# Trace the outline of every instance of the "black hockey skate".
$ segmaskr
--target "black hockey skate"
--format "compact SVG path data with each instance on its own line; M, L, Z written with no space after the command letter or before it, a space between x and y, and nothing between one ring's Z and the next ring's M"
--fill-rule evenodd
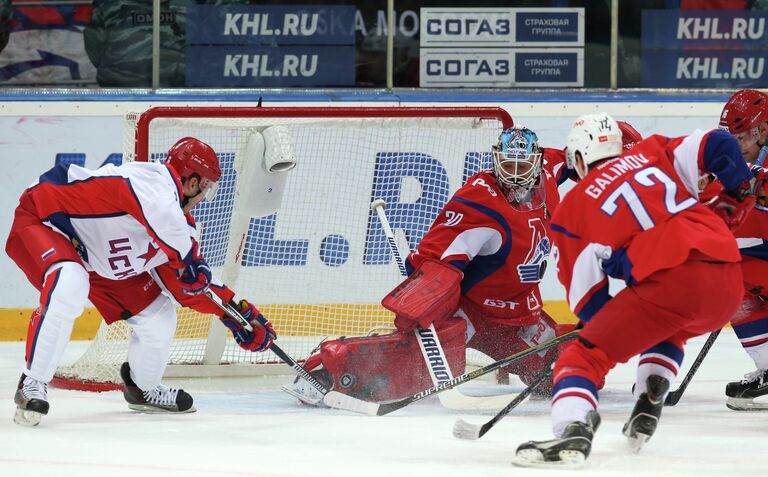
M629 419L623 428L623 433L629 440L630 446L635 453L639 452L642 447L651 437L655 432L664 404L664 399L670 387L670 383L667 379L657 375L652 375L647 378L647 391L641 394L637 401Z
M587 423L573 422L567 425L562 437L546 441L530 441L519 446L516 452L516 457L512 463L517 466L528 467L579 468L583 466L590 453L593 436L600 424L599 414L595 411L590 411L587 415Z
M49 410L49 404L47 400L47 383L37 380L22 374L14 397L14 401L17 406L13 421L17 424L29 427L36 426L40 423L42 416L47 414Z
M161 384L149 391L142 391L130 377L130 370L129 363L125 362L121 365L120 374L125 386L123 392L124 398L129 404L129 408L133 410L150 413L189 413L197 411L193 406L193 398L183 390L171 388Z
M757 411L768 410L768 400L761 402L755 402L754 399L759 397L768 395L768 370L758 370L748 374L740 381L728 383L726 387L726 394L728 398L725 405L730 409L740 411Z

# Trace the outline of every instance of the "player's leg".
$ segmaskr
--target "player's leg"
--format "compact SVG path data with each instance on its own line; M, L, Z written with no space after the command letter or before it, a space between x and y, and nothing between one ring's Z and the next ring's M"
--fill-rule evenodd
M39 423L42 416L48 412L47 387L60 361L70 337L75 319L82 314L87 298L89 288L88 275L72 245L66 238L43 225L20 207L17 212L6 246L6 253L24 272L32 285L41 291L39 305L31 316L27 335L25 364L15 397L17 408L14 420L19 424L33 426Z
M131 409L147 412L195 412L192 397L182 389L171 388L162 384L161 380L167 364L176 327L176 312L174 303L164 295L159 295L149 306L136 315L125 321L132 331L128 347L128 361L121 366L121 376L125 384L124 395Z
M590 428L595 431L593 414L598 408L598 385L617 362L625 362L630 358L667 340L681 349L685 336L692 336L719 328L726 322L738 305L741 280L739 266L732 264L713 264L702 262L688 262L676 268L664 271L623 290L598 311L584 327L577 342L567 347L555 364L552 408L553 430L557 438L553 441L531 442L522 445L518 456L534 461L557 460L561 454L553 455L546 449L559 448L567 453L569 449L580 454L582 460L587 457L590 447L585 444L584 432L578 431L576 440L570 438L568 430ZM646 366L658 366L656 374L651 367L640 374L647 378L636 383L637 392L646 397L653 393L655 420L657 421L669 383L662 375L663 364L647 362ZM670 294L668 290L677 290L678 294Z
M754 400L768 394L768 300L761 296L748 296L743 299L739 310L731 321L734 330L743 348L754 362L756 367L756 371L746 374L742 380L728 383L726 387L727 407L734 410L768 410L768 401L756 401Z
M689 338L721 328L737 307L742 291L738 267L733 264L717 264L700 261L692 261L678 268L661 272L648 279L644 285L633 290L638 296L638 307L642 307L647 316L646 321L649 328L656 330L652 334L660 337L667 334L662 340L641 353L633 392L637 400L634 409L624 427L624 434L630 439L630 443L637 451L652 436L656 429L664 404L664 400L671 385L676 379L683 359L683 347ZM686 293L667 293L673 283L685 283L690 287ZM720 278L716 282L705 277L713 276ZM619 356L620 351L616 350L617 357L623 360L626 356Z
M44 280L38 308L33 312L28 329L26 345L25 365L15 398L17 406L16 422L23 425L36 425L40 420L41 414L47 414L48 409L47 396L47 388L62 357L72 332L75 319L82 314L87 300L88 285L88 274L78 262L61 262L51 267Z
M161 380L166 368L176 327L176 314L175 305L171 299L161 293L160 288L148 272L124 280L116 281L97 276L92 277L90 298L108 324L121 320L132 329L128 344L128 360L121 368L121 377L125 383L124 396L132 409L150 412L194 412L191 396L182 390L171 389L161 384Z

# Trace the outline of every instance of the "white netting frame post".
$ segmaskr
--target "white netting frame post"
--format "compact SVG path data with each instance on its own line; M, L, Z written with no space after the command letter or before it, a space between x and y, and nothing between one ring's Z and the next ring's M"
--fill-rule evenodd
M359 176L329 177L338 182L323 194L322 207L314 211L316 216L298 214L301 209L311 209L312 196L302 196L303 204L294 204L296 191L301 191L289 172L281 171L276 175L264 174L266 166L252 162L238 163L247 153L248 137L263 141L264 131L271 127L286 126L276 137L302 136L305 130L315 128L321 132L317 137L288 139L291 155L295 146L303 181L307 182L307 168L315 167L315 174L309 174L309 179L328 180L323 174L328 162L312 164L316 150L332 151L333 164L356 161L376 150L376 160L389 154L388 150L429 151L424 153L409 152L406 158L420 167L418 159L436 157L445 164L451 162L449 193L458 187L456 160L440 157L442 143L461 143L463 136L482 131L482 140L472 139L473 143L457 151L469 157L469 151L488 152L502 129L513 125L511 117L501 108L452 107L438 108L392 107L272 108L228 107L161 107L126 116L124 142L124 161L158 160L174 141L189 134L211 143L219 139L206 137L208 129L229 131L238 141L212 144L224 163L223 153L235 152L228 168L237 171L238 181L223 185L235 200L245 194L240 174L246 169L261 166L262 174L257 185L263 188L259 203L274 201L278 210L283 195L270 196L272 189L286 187L288 200L277 215L298 216L297 222L314 220L354 202L366 208L372 198L359 191L353 198L334 203L332 196L341 195L341 186L351 184ZM234 205L225 212L233 218L227 224L226 249L214 267L216 273L242 296L255 301L277 326L282 347L299 360L306 358L312 348L325 336L364 334L370 329L388 325L392 317L378 305L378 298L399 280L396 270L366 290L370 296L347 304L338 300L316 300L305 292L283 305L261 301L269 294L259 287L252 290L249 284L255 269L261 272L274 268L269 260L264 263L246 263L254 236L264 232L261 227L273 233L285 224L257 225L238 205ZM278 363L271 353L243 354L217 320L184 312L179 313L179 325L167 375L210 375L228 371L234 374L272 374L275 366L224 366L220 364L261 364ZM126 357L128 330L121 322L109 327L102 326L95 341L83 357L69 369L61 369L57 374L70 387L90 389L93 382L118 382L117 367ZM377 149L357 149L358 145L348 146L345 133L352 136L360 132L383 144ZM360 240L345 241L341 238L329 244L320 241L321 256L324 244L332 257L336 248L349 250L360 245ZM304 268L331 281L341 265L333 263L319 272L316 265L308 262ZM417 198L420 186L405 176L397 187ZM200 220L205 241L205 230L220 227L220 212L214 220ZM294 322L306 316L319 316L322 323L310 323L295 329ZM396 232L402 248L416 245L405 232ZM296 269L294 287L311 286L301 278L304 269ZM368 156L364 165L350 165L349 169L368 171L374 160ZM336 141L316 147L312 142L322 143L325 135L341 134ZM365 285L352 277L343 288ZM157 131L171 131L166 139L156 140ZM285 263L275 283L285 283ZM366 317L358 326L349 326L345 319L355 320ZM270 151L280 151L287 141L278 142ZM422 147L420 130L425 130L424 142L431 143ZM238 283L242 270L245 275L245 286ZM386 267L378 267L376 275L384 275ZM193 355L183 352L175 353L179 350L196 349ZM222 243L215 248L219 257L224 247ZM273 177L282 177L282 184L276 184ZM277 255L291 255L276 248ZM213 245L204 242L203 247L212 250ZM268 272L263 281L274 280ZM376 225L368 223L366 234ZM268 206L258 214L271 212ZM347 172L345 166L336 176Z

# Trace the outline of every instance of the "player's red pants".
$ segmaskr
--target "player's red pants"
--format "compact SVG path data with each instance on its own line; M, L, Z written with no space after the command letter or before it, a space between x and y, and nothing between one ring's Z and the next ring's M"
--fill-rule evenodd
M559 435L567 422L584 420L588 410L597 406L597 385L618 362L624 362L662 342L666 342L681 349L688 339L720 328L728 322L738 308L744 292L740 266L736 263L716 263L697 260L690 260L675 268L661 271L620 292L597 312L581 331L581 341L568 346L556 363L554 373L555 382L552 411L554 435Z

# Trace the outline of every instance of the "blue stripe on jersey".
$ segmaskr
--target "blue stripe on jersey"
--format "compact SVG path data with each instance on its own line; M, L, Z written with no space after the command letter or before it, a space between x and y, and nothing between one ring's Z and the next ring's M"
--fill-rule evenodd
M763 260L768 261L768 241L763 240L762 244L740 249L740 255L747 256L757 258Z
M651 353L663 355L673 360L680 366L682 363L684 356L683 350L673 344L669 342L664 341L650 348L641 354L647 354Z
M58 164L46 172L42 174L39 178L39 183L50 183L60 185L64 185L68 183L68 169L73 164Z
M466 269L470 262L466 260L452 260L448 262L448 263L454 266L460 270L463 271Z
M557 224L551 222L550 226L551 230L557 232L561 233L565 235L570 238L580 239L581 238L577 235L572 233L563 227Z
M88 262L88 254L83 242L76 233L71 222L71 216L62 212L57 212L43 219L43 222L49 223L55 227L69 238L79 256L86 262Z
M738 141L728 132L717 129L709 133L705 140L703 159L705 169L715 175L729 192L735 190L744 182L752 179L753 177L743 158Z
M499 250L492 255L482 256L476 256L464 270L464 276L461 283L462 294L465 294L481 281L497 271L504 266L511 250L512 238L511 228L505 218L498 212L488 207L469 200L454 196L453 200L472 208L486 215L498 223L504 231L506 236Z
M605 285L595 291L577 314L579 320L585 323L587 322L612 298L609 294L609 285L606 281Z
M576 174L575 170L569 168L565 165L561 167L559 177L555 180L558 187L566 182L568 179L573 178L574 182L579 180Z

